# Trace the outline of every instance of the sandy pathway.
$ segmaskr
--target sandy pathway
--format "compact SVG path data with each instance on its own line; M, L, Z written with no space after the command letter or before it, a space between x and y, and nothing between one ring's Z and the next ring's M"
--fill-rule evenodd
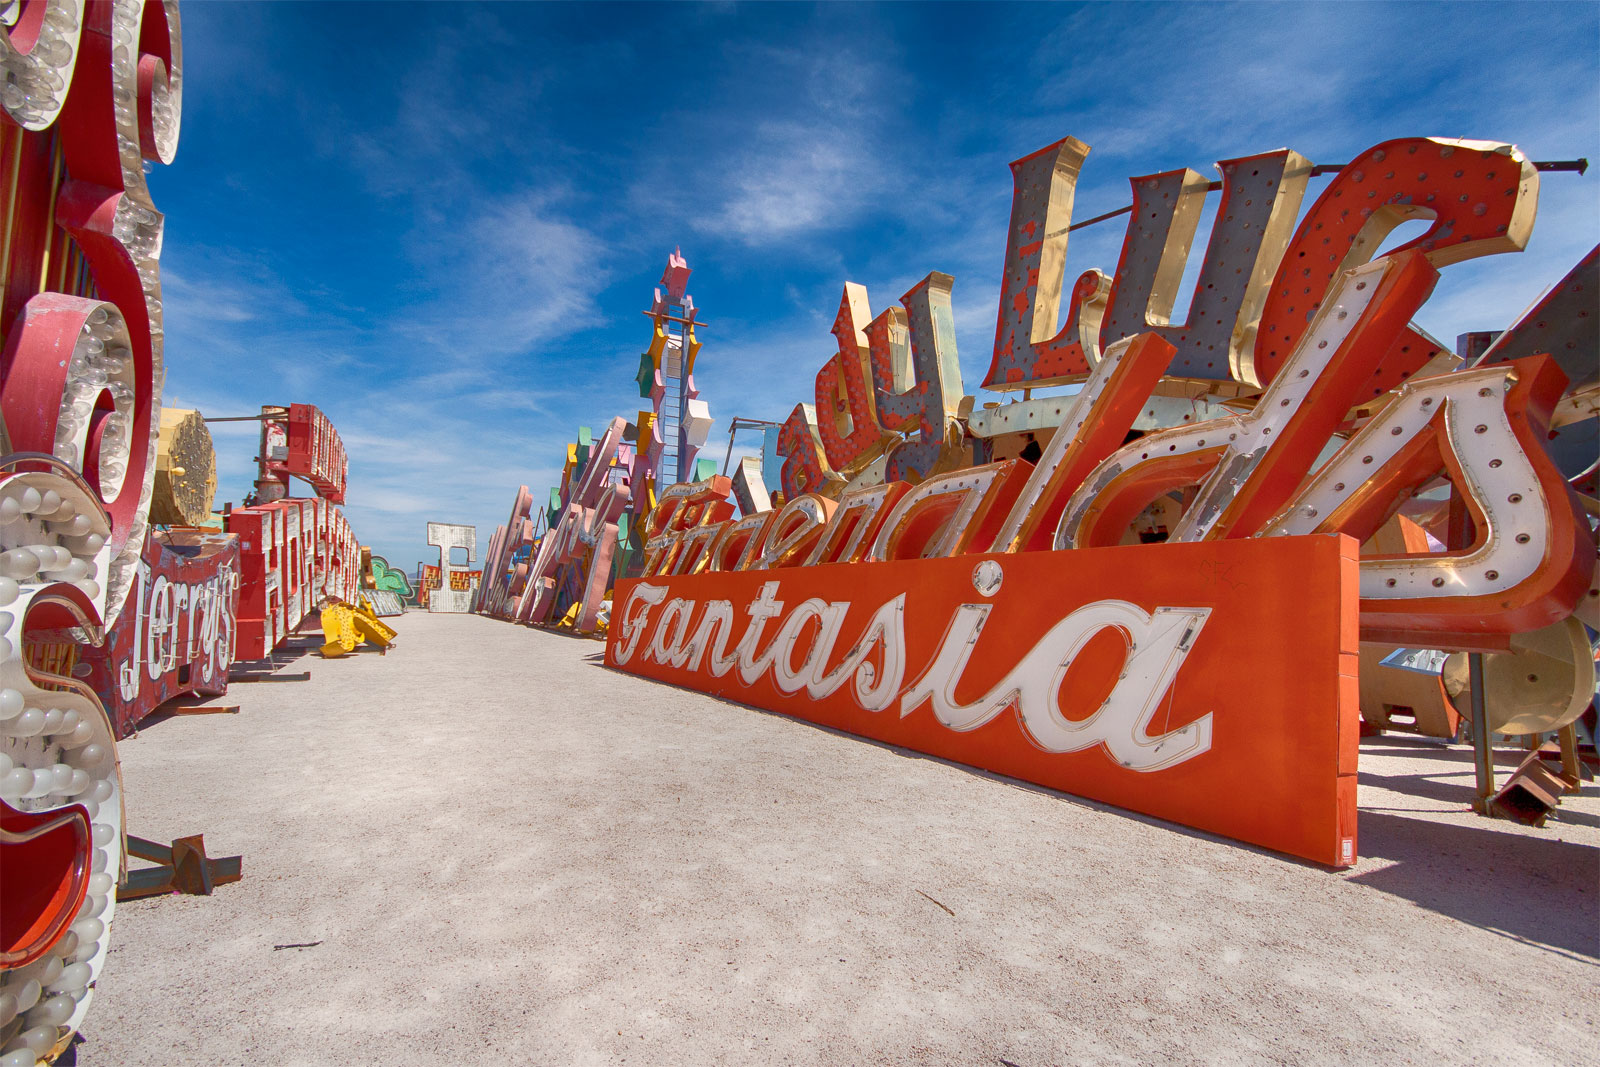
M1342 875L785 719L609 672L593 662L600 645L473 617L409 614L392 655L296 662L311 682L235 686L242 714L166 719L121 746L131 830L156 840L202 831L213 854L243 854L245 878L208 899L168 897L119 906L110 958L75 1061L83 1065L786 1063L1309 1063L1597 1062L1600 801L1593 786L1542 832L1463 815L1473 779L1465 752L1383 739L1363 750L1361 865Z

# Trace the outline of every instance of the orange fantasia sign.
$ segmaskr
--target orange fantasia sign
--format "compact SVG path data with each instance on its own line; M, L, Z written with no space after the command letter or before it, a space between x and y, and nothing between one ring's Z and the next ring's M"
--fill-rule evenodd
M1315 536L924 559L648 577L619 583L605 657L607 665L1159 817L1331 866L1355 862L1358 711L1357 543L1346 536Z
M607 635L607 664L1336 866L1354 863L1359 643L1487 651L1574 615L1596 572L1592 505L1592 467L1562 466L1545 444L1594 412L1595 392L1578 303L1542 302L1470 368L1411 325L1450 263L1524 247L1537 201L1538 168L1510 143L1413 138L1384 141L1339 171L1297 228L1294 222L1312 167L1288 149L1223 162L1222 202L1186 321L1171 322L1173 301L1209 183L1190 170L1134 178L1132 216L1115 276L1087 272L1073 286L1068 325L1057 333L1074 184L1088 147L1070 137L1013 164L1014 206L988 388L1023 391L1007 405L963 399L947 276L933 271L893 308L873 318L864 288L847 282L832 331L839 347L776 436L783 493L766 508L719 476L667 488L646 515L640 578L616 585ZM1394 227L1413 217L1434 220L1423 235L1373 259ZM1561 291L1583 292L1593 253ZM1032 389L1066 385L1075 391L1032 397Z

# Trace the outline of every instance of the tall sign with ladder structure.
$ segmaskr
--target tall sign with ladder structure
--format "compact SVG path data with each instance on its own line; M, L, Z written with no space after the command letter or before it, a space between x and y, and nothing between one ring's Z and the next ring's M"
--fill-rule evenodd
M695 359L701 344L696 335L698 310L685 288L691 271L678 249L669 258L651 308L644 313L653 319L653 331L649 349L641 355L638 377L640 397L652 399L652 413L639 413L637 449L646 460L648 486L656 495L675 483L696 481L711 474L713 470L700 471L696 455L707 440L713 422L706 403L699 399L693 376Z

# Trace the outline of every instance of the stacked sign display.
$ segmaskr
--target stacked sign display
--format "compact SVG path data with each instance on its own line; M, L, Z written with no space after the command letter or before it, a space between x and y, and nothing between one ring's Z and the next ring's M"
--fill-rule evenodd
M652 409L638 411L634 422L614 417L597 440L588 426L567 447L560 485L550 490L548 507L536 508L526 485L519 488L508 522L496 529L485 555L484 582L474 602L474 611L534 624L561 623L592 633L605 617L605 601L617 575L637 572L643 526L659 495L676 485L711 475L714 463L697 457L714 423L694 381L694 366L702 344L697 335L698 310L686 287L691 271L679 249L670 255L649 311L652 337L641 357L637 376L640 397L652 399Z
M258 660L269 656L327 596L346 601L353 600L360 582L359 564L360 548L342 511L331 500L320 498L287 498L229 510L224 521L228 532L237 536L240 559L241 591L239 603L237 660Z
M934 272L874 317L864 288L846 284L833 329L838 348L779 431L781 493L757 493L760 460L745 458L737 481L718 476L665 488L644 512L638 575L614 581L614 611L600 605L607 579L575 545L600 544L641 480L605 446L561 489L562 517L531 557L526 488L491 548L483 611L548 623L555 613L505 610L562 583L557 561L588 562L581 630L609 619L608 664L1131 808L1334 866L1354 863L1361 651L1417 659L1407 648L1511 653L1514 637L1595 620L1594 448L1597 383L1595 252L1521 321L1461 358L1411 324L1444 270L1457 261L1522 249L1534 224L1540 173L1512 144L1410 137L1375 146L1341 169L1301 218L1311 162L1289 150L1221 162L1221 202L1185 322L1170 319L1209 183L1191 170L1132 178L1132 215L1115 276L1088 271L1067 287L1064 267L1074 189L1089 148L1070 137L1013 163L1013 205L988 388L1006 403L966 397L956 356L950 277ZM1561 728L1589 704L1581 691L1546 714L1489 716L1531 732ZM1429 221L1426 232L1373 260L1386 235L1409 218Z
M639 396L653 401L650 413L641 412L634 439L648 477L634 484L656 493L677 482L692 481L713 471L710 461L697 459L698 450L705 444L713 422L706 402L700 399L694 376L695 360L702 345L697 336L698 309L686 289L691 270L678 249L669 258L660 283L647 314L653 322L650 346L642 353L638 372Z
M174 158L182 100L182 60L177 5L149 0L32 0L9 8L0 32L0 335L0 760L0 1065L29 1064L59 1055L85 1015L105 956L124 856L121 785L115 743L161 702L183 693L221 693L236 655L265 656L323 593L347 599L355 592L357 547L336 504L344 499L346 462L338 436L316 408L295 404L287 416L283 469L310 481L320 496L234 510L225 533L211 524L215 453L198 412L162 412L163 336L159 262L163 223L146 182L146 168Z

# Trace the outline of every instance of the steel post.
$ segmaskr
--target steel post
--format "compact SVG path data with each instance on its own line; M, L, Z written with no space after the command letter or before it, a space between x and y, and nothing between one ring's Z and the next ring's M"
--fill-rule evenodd
M1492 814L1490 809L1495 789L1492 743L1486 709L1482 653L1470 652L1468 656L1475 771L1476 775L1476 795L1473 806L1475 811L1487 815Z

